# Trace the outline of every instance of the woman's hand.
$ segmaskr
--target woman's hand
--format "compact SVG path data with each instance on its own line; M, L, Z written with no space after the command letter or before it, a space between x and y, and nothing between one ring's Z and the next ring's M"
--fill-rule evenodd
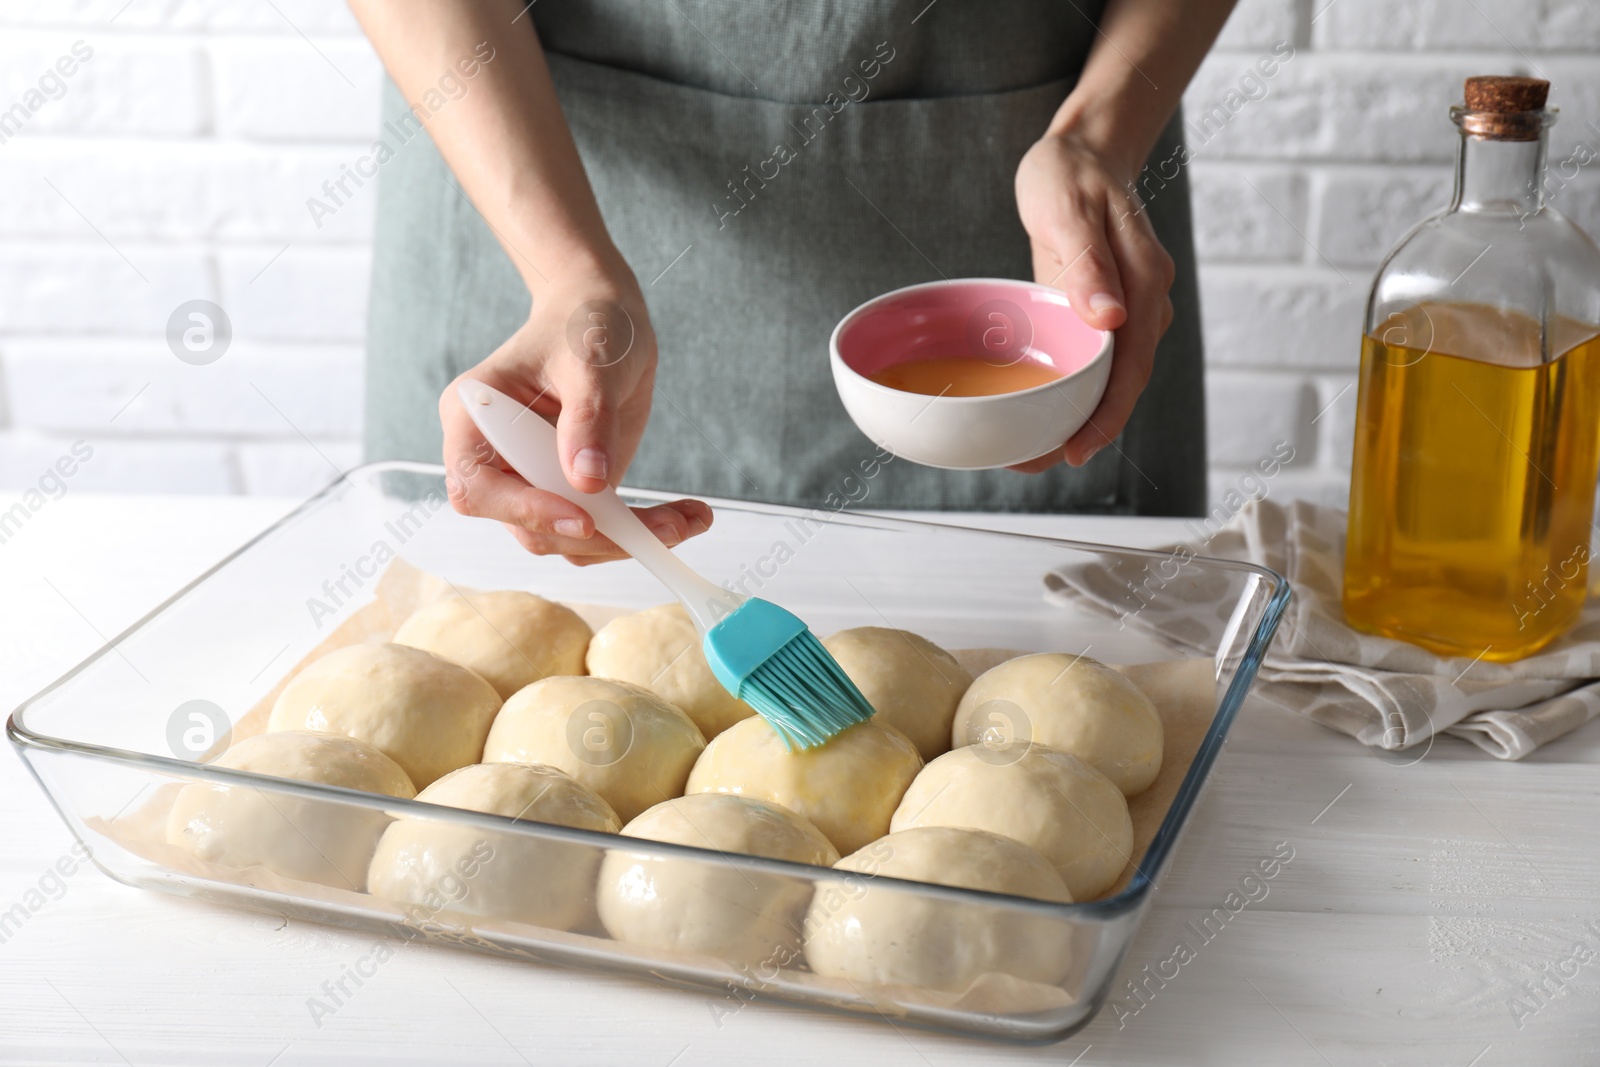
M637 281L610 240L570 130L566 125L538 37L520 0L447 0L401 6L380 0L351 0L351 6L406 100L424 99L440 85L440 72L460 71L472 87L429 119L428 134L535 297L529 319L506 343L464 376L489 384L556 422L563 470L574 488L590 493L617 484L637 449L650 410L657 346ZM449 492L457 512L501 520L528 550L584 563L623 557L613 542L595 533L592 519L581 507L531 487L495 454L462 408L452 383L439 400ZM703 502L683 501L638 511L642 519L670 546L709 527L712 513Z
M1056 451L1011 469L1034 474L1064 461L1078 467L1111 442L1123 428L1150 377L1156 344L1171 322L1174 310L1167 294L1174 279L1174 262L1159 242L1139 201L1130 191L1141 164L1117 160L1072 133L1049 132L1024 155L1015 178L1020 217L1030 237L1036 282L1064 289L1075 311L1092 327L1114 331L1114 357L1106 391L1084 427Z
M649 414L657 358L656 343L645 305L631 271L620 265L589 271L538 290L528 321L489 357L462 376L488 384L555 421L562 465L572 486L588 494L617 484L635 454ZM458 513L501 520L524 547L537 554L559 554L579 565L626 557L614 543L596 532L587 512L557 495L531 487L497 455L462 408L454 381L439 399L449 499ZM712 510L700 500L682 500L636 511L668 547L710 528Z

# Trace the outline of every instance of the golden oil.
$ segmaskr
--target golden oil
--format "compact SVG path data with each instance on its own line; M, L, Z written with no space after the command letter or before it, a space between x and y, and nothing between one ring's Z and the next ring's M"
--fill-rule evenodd
M1566 318L1542 325L1525 314L1477 304L1424 303L1392 316L1363 338L1345 569L1344 604L1347 621L1358 629L1414 643L1439 653L1508 662L1529 655L1561 634L1574 622L1586 595L1592 513L1600 455L1600 334ZM1457 355L1456 351L1492 354L1494 361Z

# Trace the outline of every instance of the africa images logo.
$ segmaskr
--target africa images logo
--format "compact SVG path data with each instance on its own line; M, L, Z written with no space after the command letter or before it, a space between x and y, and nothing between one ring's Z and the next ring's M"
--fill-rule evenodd
M729 219L739 214L757 198L757 193L780 176L784 168L800 157L801 151L824 132L835 118L851 104L864 102L871 93L871 82L896 55L896 51L886 40L877 45L872 57L858 61L859 78L853 73L845 76L841 81L842 94L838 91L829 92L822 101L800 117L798 126L792 119L787 124L797 135L797 142L783 141L774 146L770 154L752 166L748 163L741 168L742 173L726 182L729 193L722 199L732 207L713 202L712 210L717 219L719 230L726 228Z

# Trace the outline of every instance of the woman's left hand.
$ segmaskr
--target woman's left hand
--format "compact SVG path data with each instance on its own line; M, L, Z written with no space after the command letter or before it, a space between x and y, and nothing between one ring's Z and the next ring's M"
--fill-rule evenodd
M1079 467L1120 434L1152 373L1156 343L1174 318L1168 293L1174 278L1174 262L1157 238L1140 201L1131 191L1140 166L1119 161L1072 133L1049 133L1031 148L1020 163L1015 182L1019 213L1031 242L1035 281L1062 289L1081 318L1093 328L1115 331L1113 360L1107 390L1086 424L1062 448L1011 469L1033 474L1063 462Z

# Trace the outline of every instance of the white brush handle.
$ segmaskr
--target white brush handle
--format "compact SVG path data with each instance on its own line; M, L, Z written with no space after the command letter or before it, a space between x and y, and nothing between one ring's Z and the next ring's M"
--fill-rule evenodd
M581 493L570 484L561 465L555 428L531 409L483 383L468 379L459 384L457 394L469 415L498 454L532 486L561 497L584 509L593 519L596 529L641 563L684 604L702 635L742 602L742 598L705 579L673 554L610 487L595 493Z

